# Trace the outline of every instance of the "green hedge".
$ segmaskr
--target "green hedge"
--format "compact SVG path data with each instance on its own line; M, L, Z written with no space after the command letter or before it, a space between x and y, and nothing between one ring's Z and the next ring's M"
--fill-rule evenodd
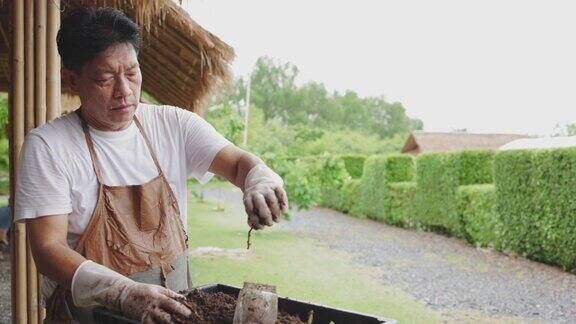
M416 160L416 169L417 189L414 209L417 222L427 228L444 232L447 231L453 234L460 234L461 230L460 223L457 212L456 199L456 193L459 183L459 177L457 167L457 154L451 153L429 153L419 155Z
M345 183L340 193L340 198L338 206L335 208L338 210L345 213L351 213L355 208L358 203L360 196L360 179L351 179Z
M412 181L414 177L414 158L410 155L388 155L386 159L385 168L385 180L387 183L400 182L405 182Z
M493 183L493 164L495 152L490 150L471 150L467 151L462 151L457 153L459 174L459 184L462 185Z
M389 195L388 193L386 203L387 204L386 209L388 212L386 219L387 223L398 226L405 227L415 227L415 222L413 216L413 209L416 190L416 182L397 182L388 184Z
M494 152L486 150L471 150L466 151L439 153L429 153L419 155L416 160L417 188L415 213L417 221L425 227L443 232L447 232L458 236L465 235L458 213L457 191L460 185L467 185L489 183L493 183L493 176Z
M363 215L375 219L385 221L388 214L386 200L387 191L387 183L410 181L413 179L414 172L413 157L408 155L376 155L368 158L365 163L363 173L360 184L360 198L358 208L354 209L353 213Z
M522 255L542 256L542 240L539 229L541 221L539 207L535 205L534 199L536 195L535 176L534 171L535 167L533 158L534 152L530 150L501 151L496 155L494 164L496 193L497 198L496 209L499 224L498 247L500 249L513 251Z
M559 265L570 271L576 271L576 148L567 149L533 150L518 150L501 152L496 155L495 166L495 179L497 198L497 212L501 226L499 234L499 244L502 249L509 250L536 260Z
M362 177L363 167L367 156L359 155L342 155L341 158L343 161L346 169L348 173L352 179L358 179Z
M479 185L474 185L460 186L457 192L457 200L459 217L462 225L464 238L470 243L482 246L492 246L496 240L496 234L497 220L494 210L496 197L494 184L481 184Z

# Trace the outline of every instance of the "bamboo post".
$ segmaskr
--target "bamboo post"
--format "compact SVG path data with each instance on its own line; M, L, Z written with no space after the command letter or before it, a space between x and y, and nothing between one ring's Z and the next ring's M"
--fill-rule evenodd
M35 66L35 126L43 125L46 121L46 42L46 35L47 1L36 1L34 8L34 21L35 28L34 32L35 46L35 58L34 62Z
M11 190L10 203L11 209L14 210L14 203L15 175L18 168L18 159L21 147L23 143L25 130L24 115L24 99L25 95L24 76L24 3L21 1L10 1L11 22L12 34L11 32L12 44L10 54L10 110L10 192ZM11 237L12 261L11 273L12 285L12 318L14 323L26 323L27 319L26 313L27 299L26 264L26 232L25 225L20 223L14 223Z
M61 89L60 66L60 58L58 53L56 40L58 31L60 26L60 1L48 1L47 6L46 37L46 113L46 117L47 121L53 120L60 115L61 103ZM45 316L45 309L39 306L37 314L38 318L38 323L43 323ZM38 289L41 285L41 276L37 275ZM41 296L38 293L38 305L41 305L40 300Z
M60 26L60 14L59 1L49 1L48 6L47 35L47 120L49 121L55 119L60 115L61 107L61 89L60 66L60 59L57 48L56 36Z
M34 0L26 0L24 5L25 47L25 62L24 66L25 72L25 134L35 127L35 115L34 111L35 99L34 93L35 83L34 72L35 74L34 57L35 44L34 31ZM28 324L37 323L37 312L33 310L37 304L38 295L37 292L37 280L35 281L35 270L30 267L34 265L32 253L29 246L29 242L27 242L27 282L27 314Z
M24 66L25 74L25 131L26 133L35 127L34 105L34 40L34 0L26 0L24 6L24 19L25 33L24 37L25 41L25 62Z

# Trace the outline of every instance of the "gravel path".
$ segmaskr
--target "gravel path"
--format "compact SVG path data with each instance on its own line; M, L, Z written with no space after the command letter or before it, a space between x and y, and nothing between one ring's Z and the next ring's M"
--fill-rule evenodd
M398 286L415 298L438 310L447 318L458 322L464 320L473 322L478 319L499 318L521 322L552 323L576 323L576 276L550 266L520 258L511 257L488 249L478 249L458 239L446 237L432 233L400 229L366 219L357 219L332 210L318 208L306 211L292 211L290 221L283 222L282 226L316 239L331 248L350 253L359 264L378 268L379 278L384 284ZM204 189L205 195L214 198L220 197L224 202L237 204L241 203L241 193L237 190Z

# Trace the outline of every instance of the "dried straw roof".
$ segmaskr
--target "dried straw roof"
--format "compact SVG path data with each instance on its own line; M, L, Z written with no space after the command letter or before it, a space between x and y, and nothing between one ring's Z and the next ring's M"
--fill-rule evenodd
M199 112L210 95L230 80L230 65L235 55L231 47L193 21L186 11L175 2L170 0L61 0L61 8L64 13L80 6L110 6L120 9L141 26L143 42L139 56L143 77L143 89L163 103L177 106L194 111ZM8 34L10 24L7 1L3 1L0 14L0 90L6 91L8 83L8 57L9 39ZM63 83L64 92L67 88ZM57 0L42 0L46 1L59 1Z
M528 135L512 134L481 134L457 133L425 132L418 131L410 134L401 152L403 153L416 154L431 152L438 152L453 151L469 149L496 149L505 144L514 140L522 138L528 138Z

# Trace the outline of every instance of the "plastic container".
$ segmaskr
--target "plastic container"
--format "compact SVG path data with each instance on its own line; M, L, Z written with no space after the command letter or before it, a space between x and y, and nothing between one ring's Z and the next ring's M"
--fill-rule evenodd
M314 324L328 324L331 322L338 324L342 323L349 324L367 324L396 323L396 320L382 318L370 315L309 303L282 297L278 297L278 308L293 314L298 314L301 318L306 319L310 310L314 310L313 321ZM140 322L131 320L102 308L94 310L94 316L95 320L101 323L118 324L136 324ZM195 288L208 293L213 293L220 292L232 295L237 297L241 288L222 284L203 285Z

